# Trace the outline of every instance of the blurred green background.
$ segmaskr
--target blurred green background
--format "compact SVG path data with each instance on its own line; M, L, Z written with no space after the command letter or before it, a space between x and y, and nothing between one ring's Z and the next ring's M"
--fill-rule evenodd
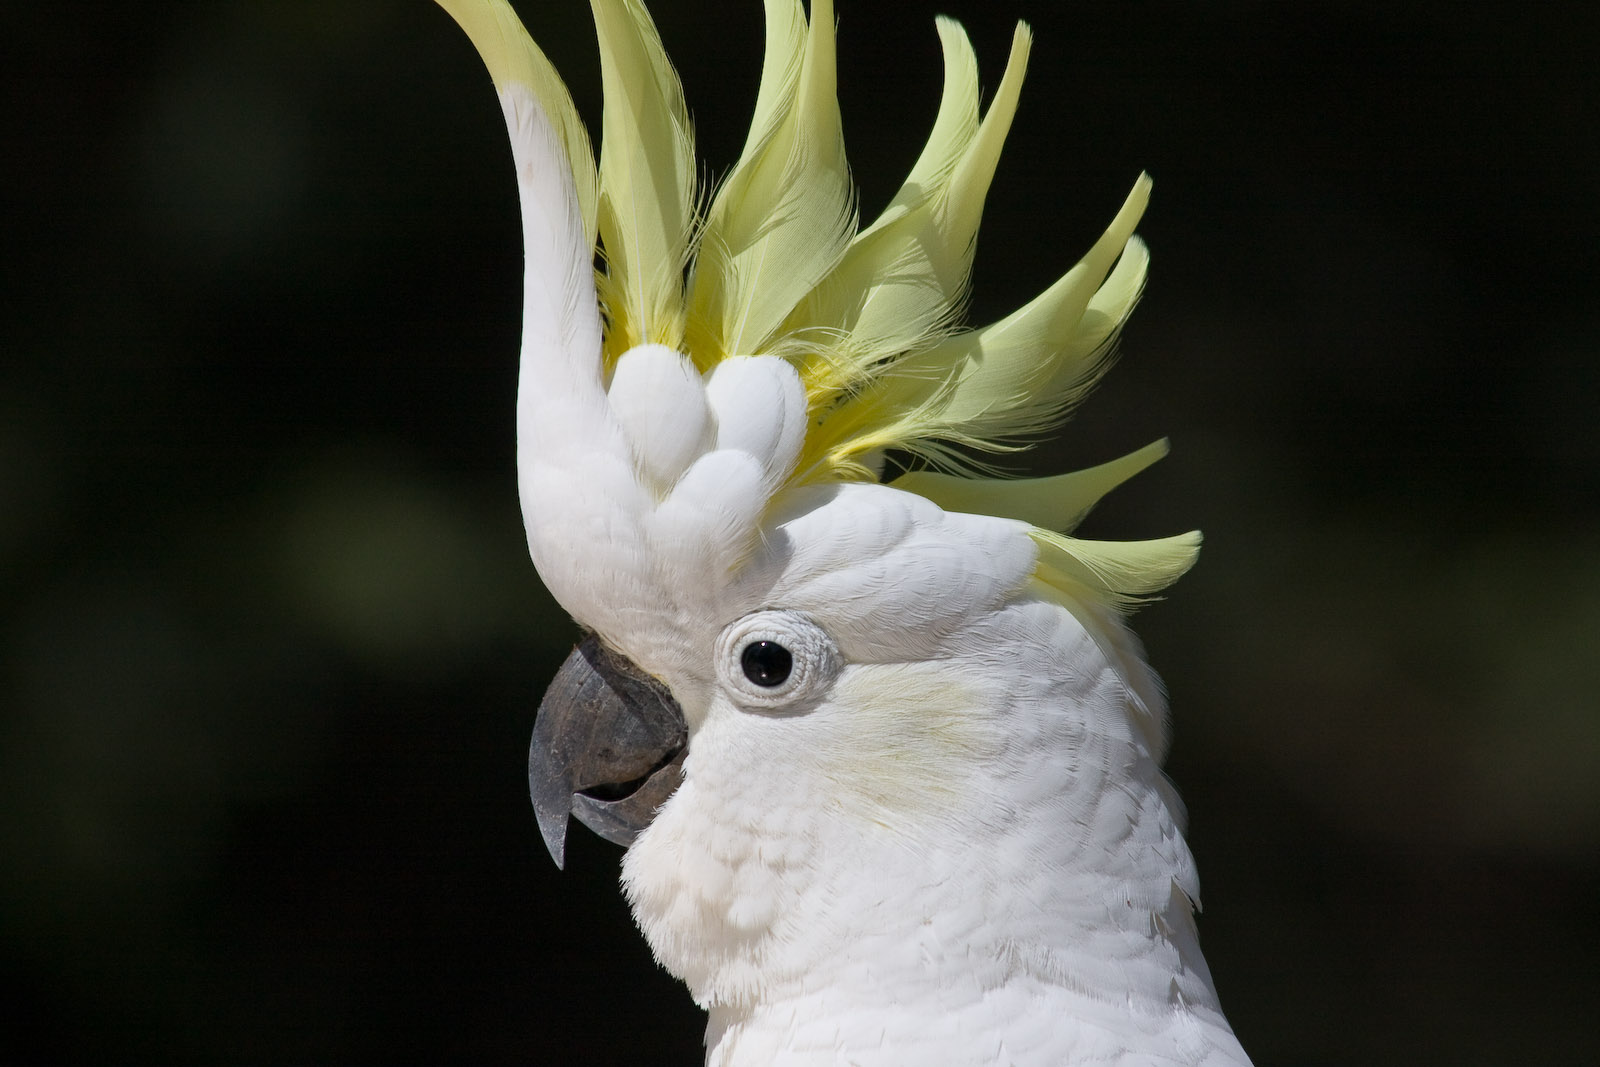
M524 757L538 694L575 637L525 559L511 456L520 259L513 180L498 108L477 56L447 16L424 0L160 0L153 3L0 6L4 257L0 367L0 963L8 1006L0 1056L11 1062L697 1062L701 1019L680 986L654 968L616 890L617 851L582 833L562 875L545 858L525 794ZM1137 622L1172 693L1177 742L1170 768L1188 802L1206 897L1203 940L1235 1027L1260 1064L1593 1063L1600 938L1600 489L1596 8L1384 2L840 1L840 82L849 147L868 213L882 206L914 158L938 100L937 12L967 23L992 87L1018 16L1037 30L1035 59L980 239L973 317L1004 315L1061 274L1099 232L1142 167L1154 174L1152 287L1126 335L1123 361L1077 419L1028 460L1042 471L1096 463L1168 434L1174 454L1107 502L1084 530L1102 538L1205 529L1201 566ZM711 174L736 157L759 73L760 5L659 1L656 15L683 76ZM593 123L600 83L585 4L521 5Z

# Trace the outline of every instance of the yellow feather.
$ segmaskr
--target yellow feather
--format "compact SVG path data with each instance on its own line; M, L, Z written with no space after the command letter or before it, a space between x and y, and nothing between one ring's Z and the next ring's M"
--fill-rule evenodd
M979 120L979 88L977 60L967 35L960 24L945 16L939 16L936 21L944 61L944 82L939 109L927 142L901 188L873 228L894 217L897 207L914 205L926 197L933 187L943 182L962 157L976 132Z
M763 65L751 125L739 160L741 164L759 154L760 150L774 135L787 116L804 53L807 24L804 11L798 0L764 0L765 30Z
M886 213L858 237L838 269L813 294L814 305L798 308L797 315L811 314L844 335L834 349L805 363L801 374L824 405L879 371L891 360L925 348L939 339L956 315L967 288L982 205L1015 111L1032 38L1025 24L1018 25L1005 72L995 98L980 124L977 120L978 91L975 60L959 26L947 20L939 24L946 60L946 84L940 111L927 147ZM863 441L869 450L892 446L892 442Z
M605 103L599 176L600 190L598 228L607 268L600 288L609 323L606 348L608 361L637 344L655 342L680 348L683 338L682 276L689 257L694 215L695 165L692 132L681 87L650 16L639 0L591 0L600 46Z
M807 477L826 478L857 469L859 455L889 448L906 449L934 460L962 465L949 444L1004 451L1008 441L1041 431L1060 419L1099 377L1116 332L1140 293L1148 258L1142 243L1131 235L1148 201L1150 180L1142 174L1115 219L1081 262L1036 299L1003 320L982 329L960 333L877 368L871 381L823 416L822 425L808 439L801 466ZM1095 300L1103 281L1110 281L1103 299ZM1122 263L1106 278L1120 252Z
M1015 29L1006 68L1000 84L971 146L954 169L946 192L940 203L939 227L947 235L943 253L951 258L951 268L959 261L963 273L970 267L971 243L977 231L986 194L1017 108L1032 41L1031 31L1025 23L1019 23Z
M921 495L946 510L1014 518L1049 531L1070 532L1107 493L1165 456L1170 447L1164 438L1118 459L1090 468L1049 477L1025 479L975 478L928 471L907 472L893 481L891 486Z
M497 91L503 91L508 84L521 84L532 90L558 132L570 164L586 232L592 242L597 232L598 181L590 140L569 93L552 64L533 41L506 0L436 0L465 31L487 67Z
M1174 583L1192 566L1198 555L1202 536L1196 531L1159 539L1125 542L1083 540L1035 527L1029 532L1040 551L1033 578L1066 598L1100 603L1125 612Z
M852 187L847 171L836 93L832 0L815 0L806 32L798 0L768 0L768 47L755 121L744 152L714 198L708 211L690 287L687 348L702 369L730 356L771 352L785 339L776 332L798 301L838 263L854 230Z
M964 31L950 19L939 18L938 27L944 52L945 80L940 106L927 144L907 178L882 214L853 240L842 261L793 312L785 326L791 333L822 326L849 340L840 342L866 364L920 345L954 313L965 278L940 279L923 236L941 241L941 235L930 232L933 207L948 187L950 175L968 149L978 129L979 89L976 60ZM819 391L827 378L842 389L869 367L851 364L847 353L832 351L815 359L805 375Z

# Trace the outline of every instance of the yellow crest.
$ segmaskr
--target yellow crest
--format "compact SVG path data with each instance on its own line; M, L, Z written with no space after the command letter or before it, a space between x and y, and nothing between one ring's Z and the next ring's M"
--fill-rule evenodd
M966 451L1008 452L1063 418L1105 371L1119 331L1142 291L1149 255L1133 232L1149 199L1150 180L1142 174L1102 237L1066 275L1018 311L981 329L959 327L982 205L1016 108L1031 44L1031 32L1019 23L1004 75L986 112L981 113L976 57L960 25L943 17L936 22L944 54L944 91L927 144L899 191L873 223L860 228L845 156L835 84L832 0L813 0L809 23L799 0L766 0L766 49L752 125L740 157L706 202L697 186L692 131L681 86L641 0L591 0L601 50L605 105L598 166L566 88L504 0L439 0L471 36L498 86L524 85L538 98L568 155L583 222L597 249L596 290L603 310L605 371L638 344L659 343L688 354L702 372L733 356L776 355L795 365L806 391L809 423L791 484L879 479L885 454L896 449L950 473L916 470L892 483L951 510L993 514L1029 522L1040 553L1035 585L1053 598L1125 608L1167 586L1192 565L1200 544L1197 532L1146 542L1090 542L1065 535L1104 494L1166 453L1163 441L1100 467L1051 478L1012 480L984 476Z

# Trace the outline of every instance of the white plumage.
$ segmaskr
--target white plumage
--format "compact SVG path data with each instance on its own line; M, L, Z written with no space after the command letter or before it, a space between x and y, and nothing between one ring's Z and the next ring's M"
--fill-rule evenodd
M632 677L680 714L688 741L643 770L671 795L624 831L623 887L654 953L708 1012L708 1064L1247 1064L1224 1018L1195 935L1198 883L1177 798L1159 769L1166 745L1164 696L1120 612L1174 580L1194 560L1196 534L1128 545L1077 540L1066 533L1105 492L1165 453L1164 443L1074 475L1017 483L925 470L879 485L885 449L954 462L954 446L995 447L1053 421L1091 385L1142 285L1148 255L1132 232L1149 194L1143 177L1101 241L1056 285L1017 314L983 329L954 329L984 194L1014 109L1031 38L1021 29L994 104L980 122L972 51L955 23L940 22L948 79L929 147L880 219L857 233L833 95L832 10L816 2L809 25L796 0L768 0L768 53L750 141L697 227L687 110L647 13L635 0L594 0L608 104L598 168L562 86L502 0L440 0L472 35L499 88L515 155L528 260L517 425L519 481L532 558L553 594ZM581 816L613 802L573 797Z

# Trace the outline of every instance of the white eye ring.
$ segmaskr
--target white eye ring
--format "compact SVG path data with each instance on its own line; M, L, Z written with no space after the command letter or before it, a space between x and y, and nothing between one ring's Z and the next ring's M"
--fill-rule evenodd
M749 614L729 625L718 638L715 654L718 673L734 702L749 711L786 711L826 690L838 673L841 661L837 648L826 632L801 613L783 610L764 610Z

